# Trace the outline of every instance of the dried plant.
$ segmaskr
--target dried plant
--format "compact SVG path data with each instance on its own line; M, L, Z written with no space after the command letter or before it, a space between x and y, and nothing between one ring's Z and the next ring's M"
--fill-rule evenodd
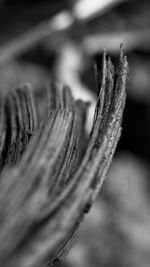
M65 85L62 91L58 90L55 84L51 85L48 95L48 112L43 117L43 121L39 122L33 98L29 86L25 85L12 92L1 102L0 125L1 142L0 147L1 166L0 191L0 265L6 267L32 267L49 266L55 262L61 260L67 252L70 247L78 226L83 218L84 214L88 212L94 200L100 189L105 178L114 154L121 132L121 125L122 117L126 96L126 87L128 67L126 58L121 49L119 65L115 69L110 59L107 60L104 52L103 60L102 79L100 79L100 72L96 73L99 92L98 100L96 106L93 124L87 148L83 156L84 132L84 126L86 114L86 105L80 101L74 101L69 88Z

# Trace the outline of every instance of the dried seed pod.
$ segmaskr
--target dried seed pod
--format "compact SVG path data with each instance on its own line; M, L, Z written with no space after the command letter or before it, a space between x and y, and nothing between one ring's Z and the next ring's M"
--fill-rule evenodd
M4 244L0 248L0 265L7 267L37 267L43 266L48 262L46 266L49 266L55 262L61 260L68 250L84 214L88 212L93 202L101 187L108 170L120 136L122 115L125 103L128 66L126 59L121 51L120 61L117 70L113 67L110 59L106 60L105 52L103 58L103 75L94 117L93 125L88 145L82 160L81 156L83 153L81 144L84 140L85 136L84 127L86 112L86 105L80 102L75 102L68 87L64 86L63 90L59 91L56 85L52 84L49 91L49 109L39 127L36 133L36 114L32 99L29 90L24 88L20 90L16 90L11 96L6 99L7 113L9 120L9 127L11 130L6 158L8 162L12 162L14 152L15 158L19 155L20 160L13 168L9 169L5 168L1 175L0 184L0 244ZM25 135L28 131L34 133L23 155L20 157L22 151L28 142ZM24 146L22 150L17 142L19 134L24 138L23 144ZM4 110L1 114L0 127L4 128ZM16 149L10 152L10 148L15 141ZM118 76L114 81L115 70ZM101 75L97 74L99 81Z

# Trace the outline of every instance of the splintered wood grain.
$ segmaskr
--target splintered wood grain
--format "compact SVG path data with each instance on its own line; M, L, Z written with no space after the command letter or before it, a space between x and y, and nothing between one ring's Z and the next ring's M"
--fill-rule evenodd
M84 216L90 209L101 187L109 169L121 132L121 125L126 96L126 86L128 74L128 64L121 48L118 66L114 66L104 51L102 69L102 77L97 73L99 92L91 133L89 137L89 141L84 156L82 149L85 138L85 123L87 106L80 101L76 102L73 98L70 89L65 85L61 91L56 84L51 84L48 93L48 109L45 115L43 115L43 120L37 123L36 108L30 90L29 86L24 86L11 93L4 101L4 105L1 103L0 125L2 141L0 150L4 169L1 174L0 181L0 245L0 265L7 267L39 267L44 265L49 266L55 262L61 261L68 251L74 239L74 236ZM8 141L6 150L3 156L5 140L5 136ZM15 165L8 169L8 165Z

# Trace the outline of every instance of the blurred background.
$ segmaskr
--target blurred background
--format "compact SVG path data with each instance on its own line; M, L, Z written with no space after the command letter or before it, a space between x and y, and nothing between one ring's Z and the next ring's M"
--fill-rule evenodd
M0 91L4 94L16 87L19 83L30 82L34 89L36 97L41 101L48 85L52 79L69 84L75 98L80 98L91 103L88 116L87 131L89 131L92 123L93 110L97 95L94 72L94 60L101 69L103 48L106 48L107 52L116 63L118 59L120 43L123 43L124 50L127 55L130 67L128 87L128 96L124 115L122 135L107 179L94 206L83 222L77 235L77 241L67 257L57 266L88 267L150 267L150 152L150 1L130 0L68 0L64 1L52 0L0 0Z

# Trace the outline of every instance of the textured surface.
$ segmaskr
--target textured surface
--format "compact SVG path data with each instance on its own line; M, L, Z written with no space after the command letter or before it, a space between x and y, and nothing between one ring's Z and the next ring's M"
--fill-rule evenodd
M63 90L58 90L56 84L51 84L48 96L48 102L47 113L43 117L43 121L39 121L36 114L36 110L29 85L25 85L11 93L1 104L0 124L1 130L1 148L0 153L1 159L0 198L0 265L7 267L34 267L43 266L49 260L48 267L53 262L61 260L71 246L70 243L84 214L88 212L100 189L108 170L120 136L122 116L126 95L126 86L128 70L128 65L121 49L120 56L120 60L117 68L114 67L110 59L106 60L106 56L104 51L103 62L102 76L97 72L97 82L99 93L92 129L87 147L83 157L83 144L85 139L84 126L86 115L86 105L80 101L75 102L68 87L64 86Z

